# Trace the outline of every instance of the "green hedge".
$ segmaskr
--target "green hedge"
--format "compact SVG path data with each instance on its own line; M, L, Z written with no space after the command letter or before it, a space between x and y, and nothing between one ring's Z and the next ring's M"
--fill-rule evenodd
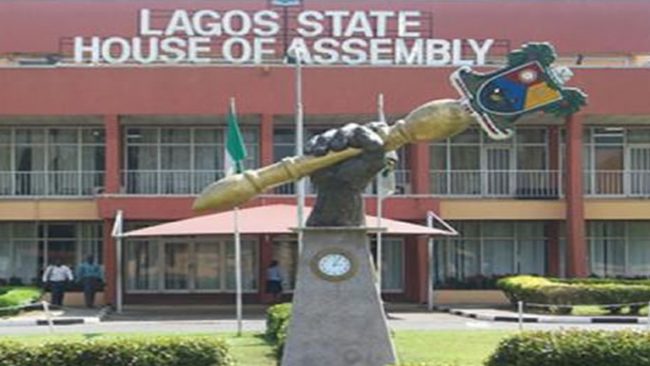
M629 331L567 331L563 332L539 332L525 333L511 337L502 341L487 362L485 366L629 366L650 366L650 334L641 332Z
M266 338L274 347L276 358L281 359L284 345L287 335L292 308L291 303L285 303L272 306L267 310L266 329Z
M644 303L650 301L650 281L646 280L589 279L565 280L532 276L516 276L502 279L498 281L497 285L513 303L520 302L560 305L592 305L638 303ZM610 307L606 309L615 312L619 311L620 307ZM631 309L632 313L637 313L641 306Z
M0 365L5 366L188 366L231 366L235 364L225 341L213 338L201 337L154 337L152 338L122 338L106 340L66 341L47 342L39 345L25 344L9 341L0 341Z
M26 305L38 300L42 295L42 290L35 287L2 287L0 290L0 308L5 308ZM0 310L0 316L16 313L19 310Z

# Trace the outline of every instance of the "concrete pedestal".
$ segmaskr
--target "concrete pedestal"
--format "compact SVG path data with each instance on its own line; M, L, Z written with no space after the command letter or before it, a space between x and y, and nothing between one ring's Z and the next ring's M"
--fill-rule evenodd
M367 228L349 227L324 228L304 228L303 251L299 260L297 285L294 294L292 317L281 366L383 366L396 363L395 351L391 341L385 315L375 283L375 276L370 254ZM330 252L345 253L352 261L352 271L342 278L327 278L318 272L318 259Z

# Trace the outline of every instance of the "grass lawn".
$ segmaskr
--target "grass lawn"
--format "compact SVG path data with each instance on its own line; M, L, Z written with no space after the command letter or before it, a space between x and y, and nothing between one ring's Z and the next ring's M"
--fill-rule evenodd
M577 306L572 309L572 315L593 316L605 316L610 315L609 312L597 306ZM640 311L638 315L632 315L635 316L648 316L648 307L643 307ZM616 315L629 315L629 308L625 306L622 310L620 314L613 314Z
M461 366L480 366L485 359L495 348L500 339L514 332L506 331L398 331L393 335L400 362L438 362ZM218 333L214 336L225 339L230 345L234 356L238 362L238 366L276 366L272 348L267 344L262 334L254 333L245 333L242 337L238 337L233 333ZM151 334L92 334L60 335L9 336L0 336L0 340L7 339L30 343L35 343L64 338L68 340L77 340L101 337L111 338L124 336L133 337L151 337ZM187 334L204 336L207 334Z
M491 354L501 339L515 333L512 331L400 331L395 333L394 340L400 362L436 362L462 366L477 366L482 365L484 360Z

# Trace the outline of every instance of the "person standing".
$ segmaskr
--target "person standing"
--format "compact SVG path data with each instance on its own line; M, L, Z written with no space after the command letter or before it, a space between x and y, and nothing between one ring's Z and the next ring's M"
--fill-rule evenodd
M94 263L94 259L92 256L88 256L85 261L79 265L77 272L77 276L83 287L86 308L94 308L95 294L100 285L103 281L103 274L100 266Z
M73 281L74 279L72 272L68 266L62 264L61 259L56 259L52 264L48 266L43 274L42 280L45 285L50 288L51 294L51 303L54 305L62 306L63 304L65 292L68 281Z
M273 260L267 269L266 274L266 292L273 295L273 303L278 303L281 301L283 289L282 285L283 281L283 276L279 264L277 260Z

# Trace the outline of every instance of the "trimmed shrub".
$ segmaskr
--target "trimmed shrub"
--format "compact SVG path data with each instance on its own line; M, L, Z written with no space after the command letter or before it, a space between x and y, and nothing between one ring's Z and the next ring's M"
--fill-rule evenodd
M650 302L650 281L646 280L587 279L569 280L531 276L516 276L502 279L498 281L497 285L505 294L513 304L522 301L529 303L534 303L554 305L595 305L641 303ZM613 307L602 307L612 313L620 312L620 307ZM638 313L641 307L638 306L631 310Z
M487 362L485 366L615 366L650 366L650 334L632 331L575 331L551 332L535 332L519 334L502 341Z
M40 299L42 295L41 289L34 287L5 287L0 289L0 308L4 308L27 305ZM17 309L15 310L0 310L0 316L8 315L16 313L20 310Z
M286 335L280 335L281 330L286 332L286 327L291 317L292 308L291 303L284 303L282 304L274 305L267 310L266 325L266 336L267 340L273 343L277 342L279 338L286 338Z
M0 341L0 365L7 366L158 366L231 366L235 364L225 341L213 338L203 337L155 337L151 338L126 338L105 340L65 341L48 342L38 345L27 345L10 341Z
M291 314L292 308L291 303L285 303L272 306L267 310L266 329L266 338L274 347L274 352L278 360L282 359L283 349L287 336L289 323L291 318Z

